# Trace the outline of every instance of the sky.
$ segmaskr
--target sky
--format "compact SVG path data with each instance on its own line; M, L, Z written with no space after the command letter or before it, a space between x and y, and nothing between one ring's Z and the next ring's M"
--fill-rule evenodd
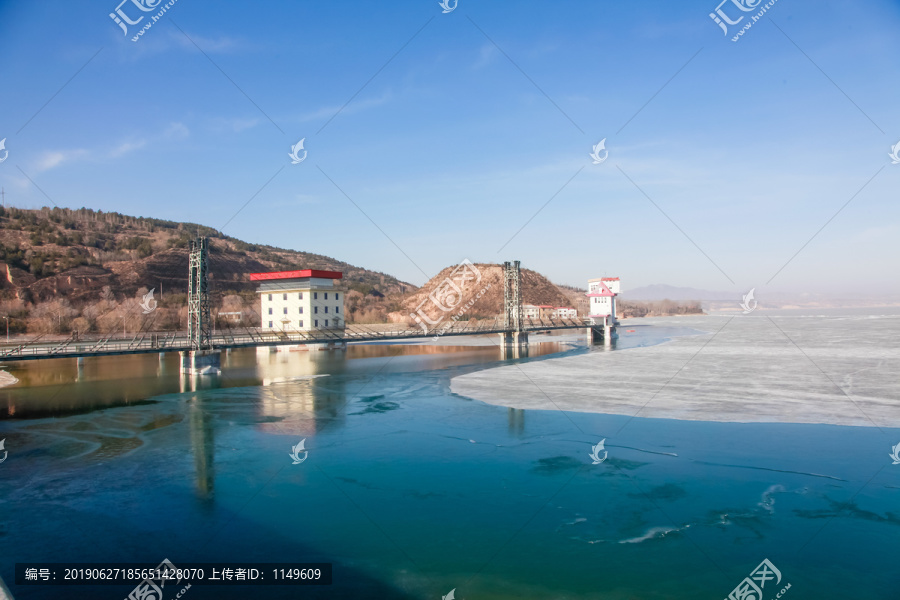
M202 223L245 241L319 253L418 284L465 258L477 263L516 260L559 283L583 286L590 277L620 276L625 290L654 283L742 293L753 287L761 302L767 293L900 294L900 204L900 167L888 156L900 139L900 1L777 0L754 22L766 1L727 0L719 8L733 22L725 32L711 18L719 0L478 3L461 0L447 13L436 0L382 2L302 1L254 3L177 0L135 41L131 40L166 4L160 0L0 1L0 139L6 138L0 177L7 205L28 208L56 205ZM109 15L118 9L132 22L125 33ZM302 138L301 162L294 164L289 153Z

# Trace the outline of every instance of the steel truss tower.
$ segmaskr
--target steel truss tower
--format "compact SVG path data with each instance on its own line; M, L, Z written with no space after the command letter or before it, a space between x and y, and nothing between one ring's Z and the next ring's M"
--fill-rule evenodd
M504 305L505 309L504 328L509 331L520 332L523 330L523 308L520 284L520 260L511 262L504 262Z
M191 350L196 351L210 350L212 346L211 333L210 303L208 292L208 237L200 237L190 242L188 308L189 308L188 336L191 342Z

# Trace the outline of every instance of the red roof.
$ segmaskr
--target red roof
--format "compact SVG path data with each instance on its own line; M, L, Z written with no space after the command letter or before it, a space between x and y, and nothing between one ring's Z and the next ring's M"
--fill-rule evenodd
M552 305L538 305L538 308L553 308Z
M278 280L302 278L342 279L342 272L314 270L308 270L285 271L277 272L255 273L250 274L250 281L259 281Z
M600 281L617 281L621 279L618 277L604 277L600 279L602 280Z

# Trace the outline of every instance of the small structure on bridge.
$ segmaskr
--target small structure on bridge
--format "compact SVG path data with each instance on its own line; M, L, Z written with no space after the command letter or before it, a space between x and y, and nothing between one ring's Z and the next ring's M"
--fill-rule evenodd
M591 326L588 330L588 337L590 344L600 338L607 344L617 337L616 328L617 323L616 310L616 298L620 290L620 278L605 277L588 280L588 291L586 295L589 299L589 316Z
M344 297L346 292L334 286L334 280L342 279L342 272L315 270L304 270L256 273L250 274L250 280L259 282L261 326L262 331L300 331L341 330L345 327Z

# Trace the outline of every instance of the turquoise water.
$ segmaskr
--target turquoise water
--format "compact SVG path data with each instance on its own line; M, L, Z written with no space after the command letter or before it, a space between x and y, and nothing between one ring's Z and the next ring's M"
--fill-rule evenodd
M154 355L137 363L111 358L73 384L58 374L75 366L12 367L13 375L32 378L32 389L4 391L0 432L11 457L0 466L0 573L17 598L124 598L132 587L16 587L12 575L15 561L130 562L333 562L335 584L328 589L192 587L184 598L440 598L454 588L456 598L723 598L766 557L792 586L784 598L900 598L900 469L886 457L899 430L809 425L703 423L549 411L523 411L488 405L449 393L450 377L499 363L496 348L371 346L342 355L329 353L231 354L221 383L181 381L167 363L160 369ZM617 351L657 342L687 330L639 327L621 337ZM127 363L155 384L152 397L115 378ZM591 465L591 447L605 437L609 456L602 464ZM296 466L287 454L304 437L309 459ZM553 345L544 351L587 352L584 346Z

